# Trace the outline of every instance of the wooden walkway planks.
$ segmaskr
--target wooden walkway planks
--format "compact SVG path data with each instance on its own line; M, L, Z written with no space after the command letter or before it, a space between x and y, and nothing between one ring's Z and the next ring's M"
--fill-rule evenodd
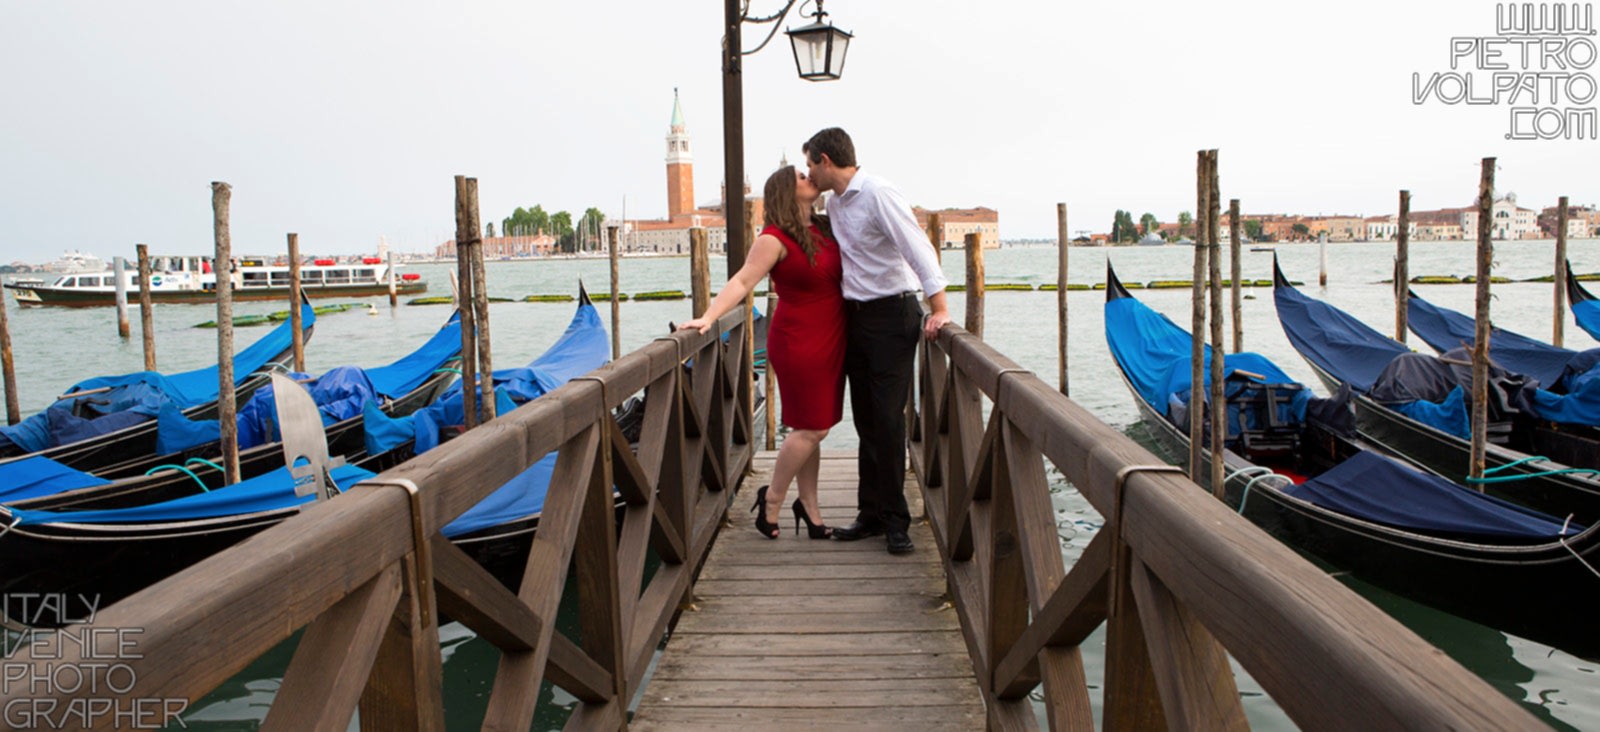
M645 689L630 728L640 730L708 730L746 728L757 723L764 729L902 729L913 724L922 732L983 729L984 711L955 611L944 604L945 581L933 538L926 524L913 525L914 554L890 556L881 537L854 542L814 541L793 533L793 517L785 509L782 536L774 542L756 534L749 504L756 488L766 483L776 453L758 453L742 490L696 584L694 607L684 612ZM824 452L821 474L821 505L829 525L845 525L854 519L856 472L854 452ZM914 483L906 485L913 517L921 515L920 497Z

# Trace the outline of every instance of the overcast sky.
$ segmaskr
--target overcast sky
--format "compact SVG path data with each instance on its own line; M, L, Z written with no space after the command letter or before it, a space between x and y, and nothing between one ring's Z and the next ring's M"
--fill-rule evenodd
M204 252L211 248L210 180L232 183L235 251L281 252L286 232L297 231L306 252L372 252L383 235L399 251L425 250L454 234L452 175L478 177L484 221L497 221L519 205L580 213L589 206L634 217L662 217L666 204L663 161L674 86L680 90L694 146L697 201L715 201L721 177L720 2L305 2L0 0L0 260L46 261L71 248L109 258L145 241L160 252ZM784 37L747 61L744 78L747 165L755 187L816 129L837 124L853 134L862 166L895 181L919 205L996 207L1004 239L1054 237L1056 201L1069 203L1072 229L1108 230L1118 207L1168 220L1194 205L1195 150L1218 147L1223 196L1242 198L1245 212L1392 213L1398 188L1411 188L1414 209L1467 205L1476 193L1479 158L1499 156L1498 187L1538 209L1564 193L1580 204L1600 201L1594 140L1507 141L1509 105L1412 104L1412 74L1450 71L1451 37L1495 35L1495 5L1485 0L1349 0L1337 3L830 0L831 20L856 34L842 82L799 81ZM780 0L755 0L751 14L773 13ZM760 28L746 26L746 47L759 41Z

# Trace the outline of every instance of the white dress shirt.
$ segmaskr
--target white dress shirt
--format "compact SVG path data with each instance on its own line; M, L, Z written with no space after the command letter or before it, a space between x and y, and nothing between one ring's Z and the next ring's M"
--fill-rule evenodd
M844 192L830 197L826 204L833 232L839 244L843 263L842 291L847 300L866 301L900 294L920 288L928 297L940 292L948 285L927 235L918 224L910 206L901 192L882 178L858 170Z

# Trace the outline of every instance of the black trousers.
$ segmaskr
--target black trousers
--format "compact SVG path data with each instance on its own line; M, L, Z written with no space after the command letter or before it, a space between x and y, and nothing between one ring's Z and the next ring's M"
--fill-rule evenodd
M906 444L904 413L914 372L915 351L922 328L922 311L914 292L865 302L847 301L847 344L844 369L849 383L852 414L859 441L858 521L880 525L887 530L909 530L910 518L904 491Z

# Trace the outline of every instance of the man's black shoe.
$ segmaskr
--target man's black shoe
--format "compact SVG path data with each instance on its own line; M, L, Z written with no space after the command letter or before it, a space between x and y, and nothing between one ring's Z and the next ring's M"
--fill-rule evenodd
M874 536L882 535L885 530L877 523L858 520L847 526L834 528L832 538L838 541L853 541Z
M887 549L890 554L899 555L912 553L914 550L914 545L909 536L907 531L895 529L886 532L887 540Z

